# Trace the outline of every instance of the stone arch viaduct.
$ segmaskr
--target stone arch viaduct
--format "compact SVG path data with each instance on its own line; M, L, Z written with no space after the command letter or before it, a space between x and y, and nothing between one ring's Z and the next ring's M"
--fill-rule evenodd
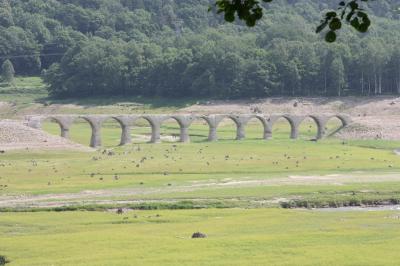
M142 119L146 120L152 128L150 143L160 143L160 130L164 121L171 119L175 120L178 124L180 128L180 142L190 142L189 128L194 121L199 120L203 120L208 124L209 130L208 141L218 141L217 129L222 120L226 119L230 119L236 124L236 139L241 140L246 137L245 130L247 124L254 119L259 121L263 127L263 139L267 140L272 138L272 129L275 122L282 118L286 119L291 127L290 139L297 139L299 134L299 128L302 122L307 118L311 118L315 123L317 127L317 132L316 139L322 139L325 135L325 128L329 120L335 118L339 119L342 124L341 128L348 126L351 122L350 118L345 115L306 115L302 116L290 115L273 115L269 116L249 114L219 114L209 115L174 114L170 115L35 115L26 117L26 125L40 130L43 121L48 120L57 123L60 127L62 137L69 138L69 130L74 121L80 118L86 121L91 127L92 132L90 144L91 147L98 147L102 145L101 134L101 128L103 123L109 119L114 119L120 124L122 131L120 145L128 144L132 142L131 135L131 130L137 120Z

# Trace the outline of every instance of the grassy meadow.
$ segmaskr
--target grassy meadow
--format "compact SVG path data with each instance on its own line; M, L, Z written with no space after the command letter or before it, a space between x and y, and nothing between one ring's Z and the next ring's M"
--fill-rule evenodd
M400 226L398 212L332 212L297 210L267 209L208 209L206 210L134 211L119 215L110 212L12 213L0 214L0 249L2 253L8 254L11 264L24 266L63 265L77 266L102 265L235 265L337 265L396 265L400 257L398 250L400 246ZM205 232L208 237L204 239L191 239L190 236L197 231Z
M300 140L289 140L290 125L283 119L275 125L272 140L262 140L262 125L253 120L246 129L247 139L235 141L235 124L226 118L218 129L219 142L207 142L208 126L198 120L190 129L191 143L178 143L179 128L175 121L166 121L161 129L162 144L148 144L151 130L146 121L139 121L132 131L133 144L118 147L121 131L119 124L112 120L105 121L102 130L103 147L93 152L53 151L35 150L9 151L0 154L0 256L6 256L12 265L202 265L397 265L400 233L399 211L372 211L312 210L311 207L332 207L400 202L400 184L396 176L400 169L400 157L392 151L400 146L400 141L362 140L345 141L332 137L316 142L309 140L315 137L317 129L311 120L304 121L300 129ZM118 104L109 99L102 102L103 107L96 107L97 100L87 104L87 108L77 108L82 102L73 102L73 107L65 101L51 102L40 79L16 79L16 93L3 86L0 90L1 99L16 105L1 116L21 115L40 109L37 104L47 102L59 113L132 113L145 111L149 113L171 113L188 103L142 102L139 108L130 109L134 104ZM88 146L91 133L89 125L83 120L77 120L71 128L71 140ZM27 201L26 206L7 204L7 200L26 198L36 199L41 208L29 208L31 203ZM57 124L47 121L43 129L58 136L60 130ZM191 234L197 231L207 233L207 239L190 239ZM328 124L328 132L334 132L340 121L333 120ZM116 214L116 207L130 208L121 215ZM307 207L303 209L290 209L293 207ZM61 208L64 203L69 207Z
M318 142L308 141L317 133L313 125L305 123L302 127L302 140L289 140L289 126L283 121L274 128L273 140L265 141L260 139L262 127L256 123L250 124L247 130L248 139L241 141L235 141L235 126L227 121L219 130L220 141L214 143L206 142L208 130L207 125L195 124L191 129L192 144L178 144L172 136L179 133L179 127L173 123L166 123L162 130L162 135L165 140L162 144L145 144L151 129L145 125L136 127L132 130L133 144L122 147L118 146L121 131L117 123L111 121L103 126L102 135L105 147L93 152L33 151L22 151L8 152L0 157L0 190L2 194L17 195L22 193L39 194L76 192L89 189L132 188L144 189L149 188L158 188L157 192L132 197L149 199L172 198L197 198L236 197L241 196L271 198L288 194L285 190L296 191L296 187L314 192L315 186L308 187L298 184L282 185L282 189L277 190L274 186L215 187L211 186L205 187L199 186L189 192L185 190L168 192L171 187L190 186L215 182L220 183L231 181L265 180L298 175L320 175L354 173L362 176L363 173L394 173L400 168L400 158L392 152L400 143L379 141L346 141L330 138ZM87 123L78 123L71 128L71 139L86 145L89 141L90 129ZM353 190L355 185L360 190L365 189L366 184L341 184L335 187L338 191ZM46 122L44 128L51 133L58 134L58 125ZM379 185L374 183L372 187ZM327 190L331 190L330 184Z

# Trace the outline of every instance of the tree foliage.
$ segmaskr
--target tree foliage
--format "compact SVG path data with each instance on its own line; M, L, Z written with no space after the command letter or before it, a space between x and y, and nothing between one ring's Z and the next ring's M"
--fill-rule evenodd
M345 22L358 31L364 33L369 29L371 22L368 15L359 3L365 3L373 0L344 0L339 2L338 11L331 11L327 12L315 32L319 33L328 27L325 37L326 42L336 42L337 33L342 27L343 22ZM262 19L264 11L259 0L216 0L215 5L217 14L224 13L224 19L229 22L234 22L236 14L240 20L245 21L246 25L250 27L255 26L256 22ZM270 3L274 0L260 0L265 3ZM209 10L213 10L211 6Z
M11 1L1 0L12 19L0 25L0 56L11 60L17 74L24 75L38 74L42 72L51 94L58 97L70 97L98 95L128 95L233 98L279 95L301 96L374 95L400 93L400 42L398 2L393 0L359 2L372 23L367 33L361 34L350 27L342 27L335 43L327 44L322 36L315 34L316 21L324 14L335 11L341 17L336 1L326 0L285 0L269 2L263 12L264 16L257 20L258 27L248 27L241 19L227 24L222 16L207 11L209 5L215 4L215 0L26 0ZM340 28L328 19L327 25L321 32ZM348 23L345 16L342 24Z
M13 65L10 60L5 60L2 65L1 68L1 73L2 79L4 82L11 83L13 82L15 73Z

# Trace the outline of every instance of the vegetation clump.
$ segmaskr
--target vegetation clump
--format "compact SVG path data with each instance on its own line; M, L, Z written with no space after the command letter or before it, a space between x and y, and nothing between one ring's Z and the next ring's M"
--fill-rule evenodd
M199 232L195 232L192 236L193 239L200 238L207 238L207 235L203 233Z
M7 83L12 84L14 80L15 71L13 65L11 61L7 59L7 60L4 61L1 67L1 76L3 81Z
M391 205L397 205L400 203L400 199L396 196L392 195L388 196L384 195L370 195L358 196L357 195L350 197L341 196L327 197L329 198L324 197L313 199L292 200L279 203L281 207L286 209L299 208L305 208L309 209L320 208L330 208L353 207L375 207Z
M5 265L10 262L5 256L1 255L0 256L0 265Z

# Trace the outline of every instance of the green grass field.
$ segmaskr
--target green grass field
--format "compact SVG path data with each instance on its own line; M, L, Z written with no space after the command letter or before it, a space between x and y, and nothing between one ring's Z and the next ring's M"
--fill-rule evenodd
M328 212L297 210L259 209L248 210L244 209L208 209L206 210L160 211L134 211L120 215L104 212L23 213L14 213L0 214L0 250L13 262L9 265L35 265L39 266L52 265L108 265L252 265L398 265L400 243L400 226L398 212ZM191 235L198 231L206 233L208 237L204 239L190 239Z
M118 146L121 130L117 122L108 120L102 128L103 148L92 152L52 151L9 151L0 154L0 256L7 256L12 265L243 265L397 265L400 232L399 211L331 211L310 210L309 207L329 207L400 202L400 183L397 178L400 168L400 157L392 151L400 146L400 141L366 140L345 141L332 137L316 142L310 141L316 134L316 128L312 121L306 121L301 127L300 140L289 140L289 124L282 119L274 128L272 140L262 141L262 126L254 121L247 127L247 140L235 141L235 127L232 121L224 120L218 131L220 141L213 143L207 142L208 127L200 122L194 124L190 131L192 142L187 144L176 143L180 128L173 120L163 124L161 144L147 144L151 130L144 120L132 129L133 144L122 147ZM40 79L17 79L16 91L4 86L0 89L1 99L16 104L7 114L29 113L33 102L50 102ZM96 107L100 102L96 99L85 108L77 109L76 113L139 112L170 113L188 103L183 101L167 104L156 101L152 103L143 101L138 109L131 110L133 104L121 105L105 100L102 107ZM88 145L91 132L88 123L78 119L71 129L71 139L84 145ZM30 202L23 206L2 203L15 198L35 199L40 208L29 208ZM57 112L72 113L75 109L67 105L67 101L57 101ZM58 124L46 122L43 127L48 133L59 135ZM196 231L206 233L209 238L193 240L189 237ZM132 210L119 216L115 212L116 207L128 207ZM328 126L330 133L339 125L334 119ZM304 209L283 209L289 207L308 207ZM90 191L94 195L88 197L85 192Z
M205 142L207 135L207 127L199 124L194 126L192 132L192 143L186 144L167 142L160 144L151 144L143 143L142 139L134 144L118 148L120 129L113 123L104 125L103 134L105 147L114 152L111 157L101 149L93 153L45 151L26 151L8 152L1 156L0 192L4 194L18 194L22 193L35 194L77 192L88 189L128 188L162 188L168 185L173 186L192 185L197 182L223 182L227 180L264 180L295 175L320 175L355 172L374 173L389 173L398 171L400 167L400 158L392 152L400 143L380 141L367 141L345 142L332 138L317 142L307 141L315 132L308 132L309 127L305 125L302 132L303 140L289 140L289 126L283 123L274 128L274 140L266 141L258 139L262 131L261 126L253 124L248 127L248 139L243 141L232 140L235 135L234 125L223 125L219 131L221 140L216 143ZM269 187L254 187L254 192L247 187L234 189L221 187L218 196L232 197L245 195L252 196L268 195L274 197L284 193L284 189L276 190ZM162 198L215 197L215 188L211 187L190 192L182 191L168 195L162 190ZM78 123L71 130L72 139L87 145L91 130L85 123ZM171 135L179 130L177 126L166 124L162 131L164 135ZM151 132L145 127L136 127L134 131L133 137ZM45 129L57 135L58 128L54 124L46 124ZM160 198L157 193L140 196L147 198ZM339 191L350 190L345 186L337 186ZM292 189L292 185L284 186ZM311 187L311 192L316 188Z

